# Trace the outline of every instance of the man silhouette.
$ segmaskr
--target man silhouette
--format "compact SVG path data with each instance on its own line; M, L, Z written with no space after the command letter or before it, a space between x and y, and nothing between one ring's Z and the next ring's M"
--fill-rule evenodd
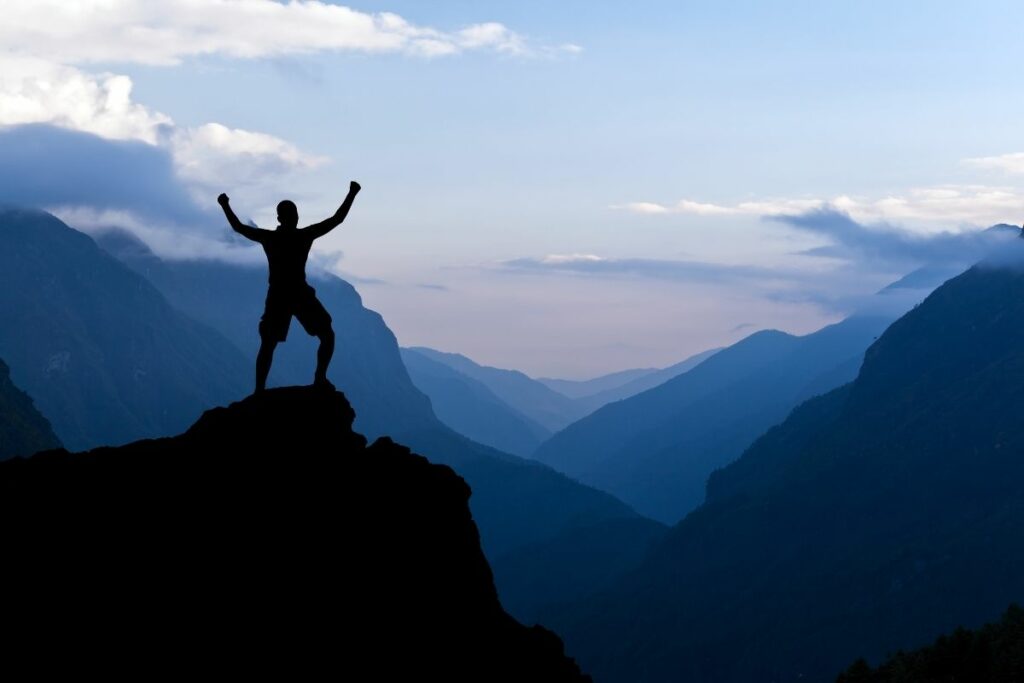
M264 312L259 325L261 344L256 363L256 393L264 390L277 344L286 340L291 318L296 317L307 333L319 339L314 385L334 388L325 375L333 354L335 339L330 315L316 296L315 291L306 281L305 266L313 241L331 231L344 221L361 186L352 180L348 195L332 217L299 230L297 207L292 201L284 200L277 205L278 226L276 230L264 230L242 224L229 205L229 197L223 193L218 196L218 200L233 230L245 237L262 245L267 257L269 268L269 283Z

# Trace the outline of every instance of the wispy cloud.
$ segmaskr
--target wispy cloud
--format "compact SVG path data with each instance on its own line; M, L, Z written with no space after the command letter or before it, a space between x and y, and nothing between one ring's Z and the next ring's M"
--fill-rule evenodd
M614 277L622 276L694 282L730 282L755 279L771 279L783 276L781 272L773 269L755 266L722 264L696 261L630 258L626 259L600 257L592 254L552 254L535 258L520 258L501 262L500 267L507 271L543 273L550 272L575 273L587 275Z
M916 188L900 193L877 198L870 198L841 195L829 198L772 198L726 205L702 202L686 199L666 204L644 201L613 205L611 208L639 214L656 215L683 214L702 216L777 216L819 211L835 211L845 213L855 220L868 222L879 221L904 222L913 225L981 226L1004 221L1018 215L1024 205L1024 191L1013 187L997 187L982 185L943 185L931 187Z
M451 31L415 24L394 13L369 13L317 0L293 0L286 2L264 0L126 0L69 2L65 0L5 0L0 28L0 43L10 52L33 55L66 64L99 63L134 63L171 66L191 57L214 54L246 59L330 51L373 53L398 53L421 57L438 57L470 51L488 51L512 55L533 55L558 50L575 53L579 46L538 47L513 30L498 22L475 23Z
M966 159L962 162L966 165L984 169L992 169L1001 171L1012 174L1024 174L1024 152L1018 152L994 156L972 158Z

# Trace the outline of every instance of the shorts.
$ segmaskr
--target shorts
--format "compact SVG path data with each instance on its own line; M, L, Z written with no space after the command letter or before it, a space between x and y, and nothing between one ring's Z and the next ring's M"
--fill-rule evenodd
M281 342L286 340L292 316L296 318L310 336L319 336L331 330L332 318L317 297L313 287L307 285L297 289L280 289L270 288L266 298L265 309L259 325L260 338Z

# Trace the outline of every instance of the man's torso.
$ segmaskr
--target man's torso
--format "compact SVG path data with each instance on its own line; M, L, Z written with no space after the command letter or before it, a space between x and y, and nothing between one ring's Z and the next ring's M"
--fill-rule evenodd
M268 260L269 272L269 284L272 289L299 289L306 285L305 267L313 240L307 235L305 230L278 230L269 233L262 244Z

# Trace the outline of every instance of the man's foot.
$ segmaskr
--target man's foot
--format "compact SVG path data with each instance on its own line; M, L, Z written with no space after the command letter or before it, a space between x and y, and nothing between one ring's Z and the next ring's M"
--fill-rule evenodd
M335 386L325 377L317 377L314 381L313 386L323 389L334 391L336 390Z

